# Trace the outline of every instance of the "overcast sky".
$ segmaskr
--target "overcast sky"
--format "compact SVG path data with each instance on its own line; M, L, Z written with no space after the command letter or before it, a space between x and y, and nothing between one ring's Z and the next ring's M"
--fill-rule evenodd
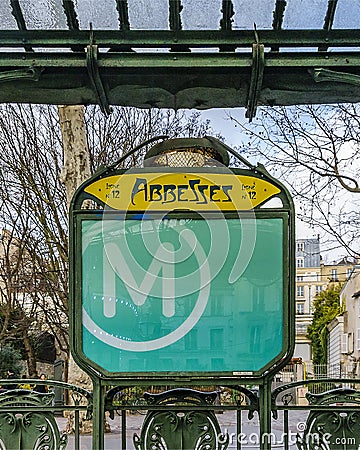
M234 125L228 117L230 112L240 120L245 122L245 108L235 108L233 109L215 109L202 111L202 117L205 119L210 119L213 128L215 132L220 132L224 137L228 146L235 147L241 144L241 132L239 128L235 128ZM326 263L331 263L337 261L347 254L343 249L337 249L327 252L325 243L326 237L321 229L312 228L297 219L296 224L296 239L315 238L319 235L324 238L320 239L321 249L321 253ZM344 192L344 197L342 205L345 203L352 204L354 195L346 192ZM259 159L258 161L250 161L253 163L265 163ZM285 180L279 180L283 182Z

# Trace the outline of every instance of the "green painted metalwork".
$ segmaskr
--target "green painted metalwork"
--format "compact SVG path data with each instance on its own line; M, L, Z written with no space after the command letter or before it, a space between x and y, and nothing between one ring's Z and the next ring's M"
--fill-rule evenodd
M232 28L233 17L235 13L233 3L231 0L223 0L222 3L222 18L220 22L221 31L222 30L231 30Z
M354 450L358 449L360 442L359 422L360 418L360 402L359 379L320 378L322 379L310 379L284 384L272 391L272 406L273 418L280 420L279 412L283 411L283 426L285 441L289 443L289 436L292 437L292 444L297 446L299 450ZM297 434L289 433L290 422L289 411L306 411L310 411L305 422L297 423ZM299 405L296 400L296 391L300 387L310 390L306 394L306 399L308 403ZM320 391L312 394L311 390ZM329 390L329 386L335 387ZM347 387L354 386L354 388Z
M87 47L86 56L87 68L90 80L92 85L102 112L106 115L109 115L111 112L105 88L103 83L99 72L98 61L98 46L93 44L93 40L91 37L91 43Z
M86 26L90 23L90 30L79 30L81 19L84 14L84 5L70 0L62 0L62 7L49 5L54 14L54 22L66 20L68 30L30 29L41 27L41 20L34 20L29 11L38 7L35 0L29 0L29 8L25 8L18 0L3 0L3 4L9 4L19 31L0 30L0 48L6 48L0 55L0 73L19 69L22 59L25 67L31 63L44 70L44 78L30 90L20 79L7 80L7 89L0 92L0 102L23 102L65 104L81 104L98 103L106 114L110 112L110 105L134 106L139 107L194 108L198 109L245 106L250 120L254 117L258 105L278 105L328 103L360 100L359 85L352 89L338 78L327 79L332 83L331 89L325 84L318 85L309 72L318 67L334 69L350 76L360 76L357 50L343 52L344 47L359 47L359 29L333 29L336 13L343 14L337 0L328 0L326 9L315 4L310 17L317 19L318 28L323 20L323 29L312 29L313 25L306 26L307 18L303 18L304 24L298 24L301 13L287 24L288 17L294 14L293 3L285 0L263 0L264 7L246 9L246 2L239 4L231 0L224 0L215 8L204 8L203 15L211 15L213 29L205 30L195 23L187 30L186 18L189 12L198 13L180 0L154 3L153 24L144 30L137 23L137 19L152 10L134 6L126 0L113 0L103 5L109 13L109 21L120 29L92 31L92 20L87 17ZM252 24L265 23L264 28L255 32L238 25L239 17L252 14ZM156 21L162 13L168 17L161 25L169 29L159 30ZM18 52L9 52L8 47L19 47L26 50L20 61ZM46 56L37 50L41 40L41 47L47 49ZM9 14L9 6L0 6L0 11ZM54 54L49 54L54 46L60 50ZM272 19L265 16L272 10ZM303 6L303 14L307 15L306 6ZM92 47L85 52L89 42Z
M94 421L97 425L93 435L93 448L102 449L104 442L102 418L107 410L113 415L112 395L122 387L111 389L104 398L106 387L116 384L129 385L161 385L189 387L218 384L224 385L255 384L259 386L259 397L244 388L237 389L248 397L249 418L257 411L260 416L260 432L265 435L271 431L271 398L270 391L272 375L278 371L291 356L294 342L294 250L293 205L290 197L282 185L270 176L262 165L254 166L232 149L214 138L208 136L198 140L178 139L161 142L148 152L143 169L115 170L121 161L101 170L79 188L72 202L70 217L71 267L70 274L71 296L71 344L74 357L78 363L92 378L94 385ZM149 306L146 302L146 315L142 315L141 306L129 299L120 277L115 283L114 310L108 301L108 295L102 299L103 281L111 272L101 270L101 276L93 274L94 267L101 268L103 257L102 239L95 231L99 224L100 234L106 236L107 246L111 245L112 236L126 236L130 247L138 249L131 253L140 257L141 243L133 241L138 235L133 228L139 214L142 218L145 212L144 225L149 231L157 216L154 207L166 208L166 216L174 224L180 219L192 225L192 230L201 242L200 248L209 248L205 231L198 232L198 227L227 224L229 237L240 236L243 231L231 233L235 213L221 211L221 221L216 221L215 209L210 215L205 211L201 213L207 221L200 219L197 210L183 212L180 197L175 207L152 202L149 208L146 203L148 197L138 196L140 177L165 177L163 183L184 184L195 172L197 177L220 177L216 183L222 186L221 177L250 177L247 189L251 189L252 183L269 183L263 194L233 194L233 198L243 198L245 202L240 208L242 228L252 216L258 227L257 246L253 253L253 260L259 262L258 269L247 266L245 280L256 279L261 287L254 287L254 292L264 288L264 277L276 267L282 280L275 290L278 300L286 299L276 318L268 319L273 297L267 292L267 312L264 316L265 307L256 307L257 327L276 326L278 330L274 336L258 331L264 337L256 348L236 349L239 341L243 342L247 325L254 319L243 320L247 312L238 310L242 301L236 302L230 295L220 301L225 305L231 305L232 316L244 321L235 327L243 337L231 336L226 341L233 342L229 353L226 346L215 347L216 340L212 341L212 354L208 353L206 341L198 348L192 347L192 355L196 354L192 365L186 364L186 358L178 358L179 353L189 354L189 349L183 349L182 336L178 336L173 343L164 339L174 334L171 327L177 327L192 314L189 302L174 310L186 315L182 318L175 316L168 323L165 336L161 332L165 318L160 310L152 311L151 321L148 312L156 306L157 293ZM177 149L180 160L190 150L201 157L201 152L205 147L210 154L217 154L213 164L192 168L161 166L163 155L172 155ZM188 422L172 411L173 406L160 404L148 404L148 418L152 411L156 417L173 417L182 434ZM198 333L202 340L207 334L214 304L203 318L201 313L192 327L205 326ZM229 153L247 168L229 169L220 165L229 161ZM260 206L275 194L281 205L264 209ZM121 204L122 199L136 180L129 203ZM244 299L252 295L247 292L239 293L244 288L235 284L238 297ZM160 239L169 242L173 227L168 228ZM216 327L223 326L226 315L220 317L218 310L216 318ZM95 201L93 209L83 209L83 201ZM158 339L165 342L158 348L148 348L148 341L153 345ZM192 259L187 259L186 270L195 273ZM236 247L234 243L228 256L228 262L233 270L232 253ZM140 434L137 443L140 448L147 448ZM140 265L148 267L151 260L147 255ZM246 202L247 197L259 198L251 206ZM272 230L265 240L260 235L265 229ZM112 315L121 308L119 319L113 320ZM136 408L134 404L121 406L121 410ZM116 184L123 197L112 192ZM213 242L221 242L221 236L212 236ZM115 305L116 298L122 299L123 306ZM135 268L129 266L130 273L137 277ZM123 233L118 233L122 222L126 229ZM217 291L217 297L226 291L224 287ZM103 310L105 303L111 306L111 311ZM128 210L130 203L136 205L134 211ZM232 327L227 325L223 327L229 334ZM268 253L268 247L276 242L276 246ZM222 273L215 279L222 284ZM131 348L142 344L141 351ZM265 443L263 449L270 449L270 443ZM257 358L261 347L263 359ZM129 181L120 185L124 176ZM221 353L221 361L213 357ZM190 417L189 405L185 417ZM78 257L83 262L74 264ZM132 258L126 257L126 266ZM187 210L191 203L186 199ZM126 418L122 415L124 427ZM181 295L174 304L182 299Z
M249 91L247 103L247 110L246 115L250 120L250 122L256 113L256 109L258 102L262 86L264 71L265 62L264 49L264 45L258 42L258 36L256 32L257 42L253 44L252 55L252 62L253 60L252 68Z
M282 30L288 1L278 0L274 3L272 30L233 30L233 23L242 11L235 10L233 0L222 0L220 30L182 30L182 0L169 0L169 30L132 30L127 0L115 0L120 30L79 30L78 5L72 0L63 0L62 4L69 31L41 30L28 30L27 18L18 0L9 0L19 31L0 31L0 48L13 48L14 52L4 51L0 52L0 82L6 83L6 89L0 90L0 101L70 104L99 103L104 113L110 113L110 104L143 107L199 108L246 106L250 121L254 116L258 105L283 105L305 103L327 103L360 100L360 58L357 51L343 51L344 47L359 48L360 30L332 30L338 0L328 0L323 30ZM253 167L231 149L225 148L246 166L246 170L233 171L234 174L250 174L256 180L265 179L279 187L283 209L268 209L269 215L255 209L255 220L284 221L283 236L287 230L291 238L278 246L289 261L282 266L284 280L278 291L288 293L290 301L284 308L282 318L282 351L257 373L224 372L218 371L210 379L206 371L165 372L165 378L161 378L154 367L151 373L129 372L122 374L111 372L113 366L102 367L83 354L80 342L85 333L81 325L79 306L74 305L74 298L79 298L86 287L79 284L72 291L71 343L77 362L91 375L94 385L93 397L85 396L88 401L94 401L94 416L93 449L104 449L104 424L105 408L113 413L112 390L105 395L106 388L115 382L135 382L139 385L160 384L165 379L170 386L210 385L216 381L224 385L255 384L259 387L259 397L239 385L237 390L247 396L249 403L246 407L251 417L257 412L260 419L260 436L267 436L271 431L271 410L275 418L280 408L276 398L287 386L271 392L272 377L290 358L294 342L294 266L294 219L292 202L286 191L260 165ZM204 448L226 448L227 444L215 442L220 432L211 400L215 394L204 394L182 389L147 397L149 410L141 431L133 440L137 449L158 448L163 439L173 448L194 448L194 442L204 443ZM335 395L309 396L311 410L305 435L298 440L298 448L309 450L307 440L313 429L331 430L337 437L347 437L358 424L358 392L341 390ZM20 440L20 449L26 448L23 431L30 422L28 406L21 407L21 419L0 404L0 414L7 414ZM95 197L82 192L73 203L72 212L78 213L75 229L95 212L82 210L81 202ZM330 417L324 415L324 408L338 400L353 403L354 412L344 407ZM284 427L289 427L290 393L283 395ZM98 173L91 182L113 175L122 176L122 172L109 167ZM31 405L40 406L32 416L42 420L51 414L49 405ZM238 432L241 428L241 412L244 407L238 404L236 408ZM69 275L72 283L80 274L78 267ZM76 408L80 407L80 397L74 390L73 398ZM261 450L271 449L271 442L265 440L261 445ZM79 250L72 242L71 257ZM15 392L2 394L18 400ZM101 215L102 207L97 207L95 214ZM126 415L122 413L122 425L126 423ZM78 429L79 408L75 414ZM126 438L123 434L122 445L126 448ZM195 220L190 213L183 218ZM169 171L174 178L179 171ZM290 443L286 436L285 447ZM78 439L74 448L79 449ZM219 144L213 140L214 148Z
M65 411L72 411L75 415L74 425L75 429L75 450L80 450L79 439L79 412L83 411L83 419L91 420L92 412L92 394L82 388L66 383L49 380L19 379L0 380L1 389L0 396L0 449L5 450L65 450L67 446L68 435L60 432L54 414L61 414ZM60 389L66 394L61 405L54 404L55 388ZM49 392L41 393L34 390L17 388L25 385L34 387L35 384L44 386Z
M130 30L130 26L128 8L127 0L116 0L116 6L118 13L119 16L120 30L124 31L125 30Z
M297 446L299 450L314 450L318 449L343 450L358 449L360 442L360 410L350 411L345 411L340 407L344 405L349 406L355 405L360 407L360 392L353 389L345 388L339 388L319 394L312 394L308 393L306 396L310 405L322 406L324 405L328 406L336 404L336 408L331 407L326 411L311 411L306 422L306 427L302 436L297 435Z
M280 447L286 449L296 446L301 450L357 450L359 443L360 391L346 386L359 386L360 379L333 379L307 380L283 385L271 392L269 380L265 381L255 390L250 390L242 385L232 385L224 388L209 386L209 392L200 392L189 389L175 389L162 391L157 386L152 387L160 394L144 394L143 402L139 402L144 388L137 385L122 385L114 387L100 380L95 382L95 396L100 395L95 401L100 407L93 417L93 449L104 449L104 423L105 411L109 411L111 419L119 415L121 427L117 447L123 450L133 448L126 440L130 430L134 430L134 415L131 416L131 428L127 428L129 417L125 412L146 412L145 418L137 416L134 442L137 449L151 449L147 444L157 445L158 439L170 449L182 448L179 444L180 434L187 443L186 450L194 448L194 439L218 450L228 443L227 429L221 423L219 412L235 412L231 422L236 428L231 428L229 448L249 448L248 445L242 446L238 441L235 445L235 436L249 437L249 423L253 423L250 433L262 444L254 447L262 450ZM59 382L42 381L52 387L61 387L69 392L73 400L73 405L53 406L48 393L44 402L44 394L37 394L27 390L10 390L0 395L0 437L11 421L15 432L7 432L8 441L13 445L4 448L9 449L33 450L38 448L25 445L31 433L22 433L30 424L33 417L32 425L43 423L42 430L38 430L39 435L49 426L54 427L54 414L64 411L75 411L75 420L79 421L79 410L91 412L92 395L78 387ZM297 387L302 386L311 389L324 389L329 383L343 387L319 394L308 394L309 405L297 404L294 400L294 393ZM308 412L308 417L304 424L303 432L297 427L298 437L293 428L299 424L294 421L292 413L302 411L301 418ZM0 380L0 385L23 383L40 383L40 380L22 380ZM217 398L220 391L226 391L232 394L225 403L218 403ZM87 448L77 434L75 438L75 450ZM271 416L271 409L278 422L271 428L267 418ZM13 446L21 432L23 440L20 447ZM273 400L272 407L268 408L269 393ZM218 447L215 446L214 435L218 437ZM51 438L46 441L50 449L58 447L50 447ZM260 419L260 431L258 427L257 415ZM229 424L229 414L224 423ZM78 421L74 429L79 431ZM204 431L209 431L207 440ZM65 436L61 445L65 444ZM49 415L51 423L47 422Z
M175 389L158 394L149 394L145 393L144 397L148 405L156 406L159 410L149 410L142 426L140 435L134 434L134 445L137 450L159 450L165 448L181 450L199 449L214 450L224 450L228 447L229 439L228 433L222 434L219 424L214 411L209 409L199 410L198 407L208 407L214 404L218 394L217 392L203 392L186 389ZM190 411L181 408L185 405L194 405L198 408ZM173 406L171 410L160 410L165 407L169 405Z
M320 82L337 82L349 84L356 86L360 86L360 75L353 74L335 71L327 69L321 68L315 68L312 73L315 81L319 83Z
M298 450L354 450L358 449L360 442L359 426L360 422L360 390L348 386L359 387L359 379L321 378L323 379L310 379L284 384L272 391L272 406L273 418L280 420L279 411L283 411L283 427L285 440L289 445L289 436L293 437L291 445L297 445ZM305 421L297 425L298 434L289 433L290 422L289 411L306 411L310 411ZM310 389L306 394L307 404L298 404L296 400L296 392L299 387ZM313 394L311 390L321 391ZM329 386L335 386L329 390Z
M30 67L26 69L21 69L4 72L0 72L0 83L3 83L15 80L25 80L34 81L36 82L40 80L41 74L43 70L35 67Z
M140 252L143 246L140 241L135 241L140 235L131 231L147 210L144 224L150 225L160 217L151 208L161 204L153 202L151 206L137 206L123 216L120 210L131 205L114 206L109 199L117 197L106 189L123 179L130 180L119 188L123 199L126 191L140 178L166 176L173 183L184 183L183 175L184 169L180 167L152 167L147 164L145 168L129 172L103 170L81 186L74 198L71 209L72 224L71 229L72 254L71 259L72 347L79 361L89 373L101 372L105 378L151 378L152 382L171 376L180 383L184 376L202 380L209 374L222 377L222 383L229 383L238 377L258 377L267 370L272 373L291 356L293 341L293 283L292 278L293 258L288 256L293 250L291 241L289 246L287 240L288 232L293 235L292 202L286 190L259 165L255 168L239 156L240 161L252 169L229 169L218 167L197 168L191 176L226 177L227 183L240 177L250 177L248 183L267 183L266 196L261 200L259 190L255 208L251 206L252 214L244 212L239 222L238 213L223 212L218 221L212 205L202 205L212 211L214 217L207 215L205 221L196 214L201 205L191 207L195 211L181 212L182 204L165 205L167 215L174 223L188 218L190 228L205 249L213 248L213 244L222 240L220 229L224 225L233 244L219 274L212 282L207 313L201 314L191 326L204 342L199 346L194 344L190 355L178 362L178 352L186 349L189 330L185 326L192 318L196 295L201 295L195 290L195 298L174 293L182 306L169 315L170 320L166 321L155 300L162 297L148 289L144 298L155 296L151 301L151 321L147 302L145 316L138 300L129 297L127 284L122 282L115 271L113 277L109 271L113 265L104 270L102 236L106 235L109 248L118 245L108 239L112 236L122 237L110 230L125 226L126 245L121 244L117 252L125 251L128 245L136 250L137 265L128 268L140 281L144 275L136 275L137 266L148 268L153 256ZM235 290L238 296L227 293L226 280L237 267L235 249L240 245L238 241L252 223L257 224L257 242L252 251L252 260L244 270L245 285L240 281L232 280L229 292ZM252 298L246 287L249 282L255 285L253 292L259 292L258 302L263 302L266 288L266 307L257 307L251 319L247 312L247 307L236 298ZM231 346L207 337L209 328L214 328L216 321L216 328L221 326ZM176 265L179 274L195 273L196 256L186 260L186 266ZM282 201L283 207L260 209L261 204L274 194ZM109 276L117 279L114 294L109 296L104 290L103 280ZM96 199L97 210L81 211L81 203L87 199ZM211 326L211 314L219 298L227 307L217 313L215 321ZM206 147L222 146L223 154L229 148L213 138L206 137ZM247 326L255 321L258 335L264 336L256 346L251 343L254 326ZM161 154L167 149L173 150L172 140L155 146ZM171 229L165 227L160 239L170 243ZM194 147L194 141L175 142L179 148ZM245 205L248 194L233 191L236 198L245 198ZM235 328L224 324L232 317L236 322ZM212 229L211 247L205 227ZM106 310L110 296L113 301L110 311ZM186 199L186 209L193 205ZM131 257L126 257L126 264L131 264ZM204 139L199 139L199 146L204 145ZM268 248L275 242L279 243L276 247ZM271 280L268 289L265 278ZM79 257L82 263L74 263ZM177 244L171 241L175 249Z
M181 16L180 14L183 7L180 0L169 0L169 25L171 30L180 30L182 29Z
M109 105L117 105L145 107L199 108L247 106L250 119L255 112L255 105L285 105L290 104L353 101L360 98L360 91L357 85L352 90L343 82L333 78L331 89L324 83L317 83L308 71L318 67L360 76L358 52L343 52L341 48L358 46L360 30L258 30L259 42L255 39L254 32L234 30L196 31L187 30L141 31L133 30L113 32L93 30L94 43L97 47L96 55L91 60L92 64L90 72L86 70L89 54L85 52L90 40L91 31L72 29L68 31L27 30L13 31L0 31L0 47L26 47L36 50L23 53L0 52L0 73L26 68L32 64L44 72L37 85L30 89L24 80L7 80L7 89L0 91L0 101L70 104L106 103L98 100L107 98ZM266 51L259 61L258 52L252 52L253 45L274 49L285 48L292 51ZM324 44L333 48L332 52L301 51L311 47L321 48ZM102 88L101 96L98 88L94 90L94 80L100 80ZM38 47L46 48L47 52L36 52ZM171 48L171 52L150 50ZM55 47L62 51L52 52ZM197 51L189 53L191 47ZM242 49L239 53L231 50Z
M65 14L67 19L67 23L69 30L78 30L79 28L79 23L77 15L75 10L75 6L73 2L68 0L63 0L62 2Z
M54 393L42 394L27 390L16 389L4 392L0 394L0 448L4 450L41 450L46 448L50 450L65 450L67 443L67 434L60 435L53 413L41 411L42 408L51 405L54 397ZM25 412L21 414L21 408L25 406L28 407L38 407L40 411ZM5 408L16 404L14 412L8 412L2 413L1 408Z

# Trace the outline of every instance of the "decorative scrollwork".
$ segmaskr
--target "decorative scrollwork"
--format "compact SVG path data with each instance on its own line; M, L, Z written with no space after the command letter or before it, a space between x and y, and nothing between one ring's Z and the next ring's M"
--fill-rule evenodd
M188 389L176 389L159 394L148 394L144 396L149 404L158 405L157 409L149 410L146 416L139 437L136 433L133 438L134 445L137 450L159 450L176 449L180 450L184 449L205 450L225 450L229 443L229 436L226 434L222 434L214 411L210 409L186 411L181 409L182 405L190 404L203 405L204 407L213 406L217 393L207 393L195 391ZM171 405L175 408L172 410L161 410L161 406L167 406Z
M328 449L354 450L358 448L360 444L360 412L348 410L345 411L341 409L341 405L351 406L354 403L358 408L360 396L358 392L352 389L339 388L320 394L308 394L307 397L310 405L332 405L337 404L337 406L331 408L327 411L321 411L314 410L310 412L306 422L306 426L303 435L297 435L297 446L299 450Z
M35 450L65 450L67 443L67 435L61 435L54 417L51 412L41 411L41 406L49 404L50 399L52 400L54 394L43 394L20 390L13 390L0 394L0 406L9 405L18 407L16 413L0 413L0 450L21 450L25 448L31 448ZM38 407L37 411L21 413L21 407L28 406Z

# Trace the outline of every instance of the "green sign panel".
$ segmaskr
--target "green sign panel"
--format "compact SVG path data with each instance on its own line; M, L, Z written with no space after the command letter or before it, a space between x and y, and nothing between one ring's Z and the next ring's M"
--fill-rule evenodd
M92 199L103 205L96 210L85 210L74 203L72 209L72 252L71 269L73 322L72 327L73 353L82 363L108 376L134 377L149 374L161 377L170 374L179 375L260 376L288 355L291 347L291 328L292 294L289 238L291 223L291 207L286 207L287 195L279 184L245 171L238 170L232 183L231 175L212 175L206 185L206 174L180 175L174 168L165 174L127 174L126 183L121 172L86 183L78 192L78 200ZM197 210L196 201L187 209L179 209L181 201L190 203L196 190L209 200ZM283 206L267 209L260 208L272 196L282 197ZM176 208L171 209L164 199L173 197L177 193ZM234 191L241 193L241 201L231 199ZM224 202L215 202L223 192ZM128 203L133 205L128 211L123 207ZM127 198L118 198L125 190ZM255 207L250 200L259 199ZM142 205L136 212L136 202ZM244 211L240 211L239 204L244 206Z
M81 221L82 241L82 293L83 351L86 356L109 372L204 371L258 371L283 352L283 228L283 218L261 219L186 219L146 220L109 218L103 221L85 220ZM247 248L240 249L244 238L249 239Z

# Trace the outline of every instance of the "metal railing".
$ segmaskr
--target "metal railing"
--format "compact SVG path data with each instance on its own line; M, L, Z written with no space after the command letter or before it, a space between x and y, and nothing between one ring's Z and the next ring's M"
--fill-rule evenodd
M104 392L105 417L113 430L105 436L105 448L126 450L130 449L147 450L153 448L180 448L176 440L179 434L189 440L204 444L203 448L223 450L227 448L261 450L266 448L311 450L315 448L354 450L360 446L360 379L321 378L295 381L278 386L270 392L263 386L218 386L215 391L202 392L198 390L178 388L174 389L148 388L152 392L145 394L137 387L113 387ZM91 435L82 435L84 422L92 425L92 393L67 383L45 380L0 380L0 449L25 450L37 448L33 443L44 442L49 450L92 450ZM271 424L270 431L262 432L260 421L264 414L261 397L271 394L271 407L267 412ZM22 388L25 384L36 384L48 387L46 394ZM54 389L62 389L64 405L54 405ZM60 424L66 425L66 432L62 431Z
M62 450L66 448L68 443L68 434L72 432L72 446L74 450L82 449L80 441L81 437L81 429L84 423L91 420L92 412L92 394L88 391L77 386L62 382L49 380L19 379L0 379L0 448L6 450L17 450L40 449ZM63 400L61 405L55 403L55 390L59 390ZM59 423L61 417L62 423L66 427L66 431L60 430Z

